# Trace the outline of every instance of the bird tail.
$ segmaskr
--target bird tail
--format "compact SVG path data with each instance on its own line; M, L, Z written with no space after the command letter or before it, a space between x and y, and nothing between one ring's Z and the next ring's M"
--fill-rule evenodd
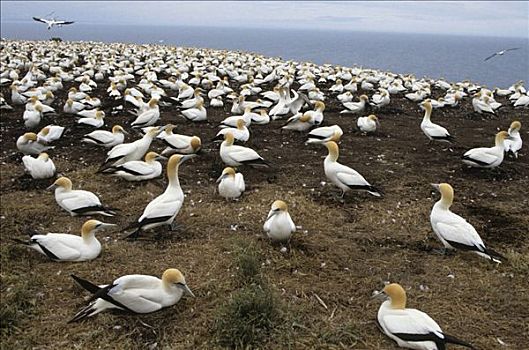
M501 263L502 261L506 261L508 260L506 257L499 253L493 250L487 248L486 250L485 248L485 253L489 258L490 260L494 262Z
M90 317L102 311L103 310L98 310L95 305L97 301L93 301L90 303L75 314L73 318L68 321L67 323L71 323L80 321L88 317Z
M446 343L450 343L459 345L470 348L471 349L475 349L474 346L451 335L443 334Z
M81 278L73 274L69 275L83 288L93 294L97 293L101 288L98 286L87 280Z
M374 196L378 197L382 197L384 196L384 192L381 190L373 186L369 186L368 191L368 193Z

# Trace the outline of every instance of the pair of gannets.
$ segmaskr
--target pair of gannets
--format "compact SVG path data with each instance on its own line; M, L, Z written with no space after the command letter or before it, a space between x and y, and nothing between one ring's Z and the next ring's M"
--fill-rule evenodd
M447 130L443 127L439 125L434 123L430 121L432 110L432 105L430 100L424 100L420 105L424 108L425 112L423 119L420 125L421 129L431 142L432 140L449 142L454 139Z
M257 152L250 148L237 145L234 145L234 137L231 132L227 132L224 136L224 140L221 144L220 149L220 156L224 163L229 166L249 165L253 167L269 167L269 165Z
M73 261L78 262L92 260L98 257L101 251L101 245L95 236L96 231L117 225L106 223L96 220L88 220L82 225L81 232L81 236L71 235L73 234L58 233L36 234L30 236L29 241L16 240L17 242L22 243L53 260L58 261Z
M464 163L473 167L488 168L494 168L498 166L502 163L504 158L505 146L504 142L507 140L511 141L515 141L517 139L515 137L511 137L507 131L501 131L496 134L495 139L495 147L487 147L475 148L468 151L463 155L462 159Z
M91 116L78 119L77 123L82 125L86 125L98 128L102 127L104 124L104 112L99 110L97 110L92 118L92 116Z
M206 121L207 119L207 111L204 107L204 104L203 99L202 101L198 101L195 107L191 108L181 111L181 115L188 120L195 122Z
M307 136L306 144L322 144L329 141L333 141L338 142L343 134L343 130L337 125L331 125L333 126L315 128L315 129L311 130Z
M233 135L235 140L243 142L245 142L249 140L250 134L249 130L245 124L245 120L241 118L237 120L235 128L231 127L225 127L219 131L214 139L215 140L220 140L224 139L224 135L228 132L231 132Z
M40 153L38 157L34 158L30 155L26 155L22 157L22 161L26 172L34 179L43 179L50 178L54 176L56 171L56 168L53 162L49 157L47 153L43 152L44 153Z
M230 167L226 167L223 171L220 177L217 179L219 195L227 199L235 199L241 196L245 189L245 185L244 178L242 173L236 173L234 169Z
M164 225L170 225L173 229L173 221L180 210L184 200L184 194L180 185L178 174L179 165L196 155L195 154L187 155L181 155L175 154L170 157L167 166L167 175L169 183L165 191L160 195L154 199L147 205L142 214L137 221L131 224L126 230L133 229L135 230L126 236L126 238L137 238L141 231L149 230Z
M338 145L333 141L324 143L328 150L328 154L324 161L324 171L327 178L334 184L342 190L341 197L343 197L348 190L359 190L366 191L372 195L379 197L382 197L382 192L378 189L367 182L363 176L353 169L342 164L338 163L339 151Z
M72 278L83 288L90 292L92 296L88 305L80 310L69 322L75 322L95 315L103 311L111 309L117 309L128 312L141 314L154 312L166 307L174 305L181 299L184 294L195 296L188 286L182 273L177 269L167 269L163 274L161 279L153 276L135 274L123 276L106 285L99 286L72 274Z
M39 142L37 134L30 132L31 133L26 133L19 137L16 142L17 149L26 155L38 155L41 153L54 148L54 146L49 146L43 143Z
M382 292L375 294L376 298L385 297L389 298L381 304L377 314L377 323L383 333L396 342L399 347L420 350L442 350L446 349L446 344L450 343L459 345L474 349L472 345L448 334L444 333L438 324L428 314L416 309L406 308L406 292L399 284L393 283L385 286Z
M293 233L296 231L296 226L293 221L288 211L288 206L284 201L280 200L273 201L273 203L263 226L263 228L268 237L273 241L284 242L288 241Z
M377 127L380 127L380 123L378 118L374 115L370 115L366 117L362 117L358 118L357 122L357 126L359 130L365 133L369 133L374 132L376 131Z
M82 142L94 144L105 147L112 147L117 145L122 144L125 138L125 134L129 134L119 125L114 125L111 132L103 130L97 130L83 136Z
M52 185L47 188L47 190L55 190L55 199L58 205L65 210L72 216L83 215L89 215L98 214L106 216L113 216L116 214L114 210L108 207L102 205L100 200L94 193L83 190L73 190L71 180L66 177L59 177Z
M446 249L458 249L466 251L471 251L492 261L500 263L501 259L505 260L505 257L494 251L486 248L481 238L473 226L460 216L450 211L450 207L453 203L454 191L451 185L446 183L432 184L435 189L441 193L441 199L435 203L432 209L430 217L431 225L434 232Z
M190 136L178 134L174 134L173 130L176 126L172 124L169 124L164 127L162 132L156 137L162 140L168 146L162 151L162 155L168 155L176 153L183 154L193 154L199 152L202 146L201 139L197 136Z
M120 177L128 181L143 181L153 179L159 177L162 172L162 166L159 160L164 160L168 158L160 155L155 152L148 152L145 157L144 161L138 160L130 161L116 166L112 166L104 170L102 174L111 174L109 175Z

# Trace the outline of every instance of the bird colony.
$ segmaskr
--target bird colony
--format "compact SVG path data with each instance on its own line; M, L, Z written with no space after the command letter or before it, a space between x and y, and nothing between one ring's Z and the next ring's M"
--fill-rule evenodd
M311 259L318 260L320 239L308 220L330 225L314 206L323 205L335 215L366 216L365 207L376 214L362 235L366 242L381 229L400 231L398 206L414 206L417 219L428 228L423 233L409 232L408 241L421 241L426 233L437 240L429 242L435 249L414 252L422 259L441 258L447 270L457 256L470 268L489 274L509 262L501 248L504 242L483 235L483 225L464 208L473 202L465 188L492 187L501 192L497 179L513 177L502 167L517 167L524 159L522 132L528 111L529 97L522 81L504 89L492 89L466 81L456 83L368 69L287 61L249 53L152 45L2 41L1 62L2 140L10 165L26 172L11 181L26 183L26 194L53 198L49 214L72 222L60 233L45 233L58 227L41 227L28 216L24 224L33 228L12 227L11 243L24 245L57 264L74 262L71 271L105 254L112 254L112 245L139 247L165 240L190 240L188 230L216 230L209 223L231 217L233 234L245 234L263 242L282 260L304 249L300 241L311 246ZM159 258L168 263L155 277L140 270L121 276L119 271L134 269L134 260L118 262L129 267L115 270L113 279L105 280L93 269L93 282L74 272L71 279L91 295L87 302L77 301L78 310L68 310L71 322L81 321L113 308L132 313L151 313L176 304L185 296L195 297L192 289L198 279L204 281L191 306L207 295L207 276L197 276L185 259ZM367 320L375 319L379 329L400 347L416 349L445 349L448 342L471 349L477 340L467 332L463 340L443 332L442 327L451 328L439 313L435 320L426 313L407 306L406 290L416 296L414 287L387 275L382 291L372 293L387 300L363 316ZM418 182L406 183L406 161L414 157L421 166L438 169L438 179L418 168ZM224 210L216 218L214 210L207 222L197 218L188 226L189 210L206 206ZM241 210L249 209L257 220L251 232L237 232ZM369 253L387 265L409 266L402 262L386 260L384 247ZM274 192L264 208L257 199L269 188ZM370 294L350 302L361 304L372 303ZM341 226L334 226L340 242L346 234ZM328 291L327 298L347 291L343 288ZM394 204L397 197L397 210L377 210ZM306 197L313 205L305 207L298 199ZM408 151L398 144L403 140L412 144ZM421 195L429 206L416 203ZM128 194L134 194L134 203L126 200ZM101 243L103 232L111 236ZM410 302L420 308L421 299ZM406 132L397 131L399 122ZM398 244L388 238L386 245ZM208 203L201 198L210 193ZM194 253L202 254L198 245Z

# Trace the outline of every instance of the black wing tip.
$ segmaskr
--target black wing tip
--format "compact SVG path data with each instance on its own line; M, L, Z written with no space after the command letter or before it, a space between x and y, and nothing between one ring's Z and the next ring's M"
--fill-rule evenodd
M447 334L443 334L444 338L446 343L450 343L463 346L472 349L476 349L473 345L469 343L459 339L453 336Z

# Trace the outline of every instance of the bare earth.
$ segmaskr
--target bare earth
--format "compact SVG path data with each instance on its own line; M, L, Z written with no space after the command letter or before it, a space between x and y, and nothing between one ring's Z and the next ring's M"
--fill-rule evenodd
M177 123L177 133L201 136L204 152L180 168L180 181L187 198L177 220L184 229L171 233L162 228L163 238L154 242L155 231L144 235L148 240L132 242L119 239L124 235L119 229L99 234L104 250L99 258L89 263L57 263L12 242L11 238L24 238L26 227L46 232L78 232L86 217L71 217L57 206L52 193L44 190L53 180L34 181L26 175L14 142L24 131L22 119L23 105L1 115L1 275L2 309L14 308L15 326L2 329L2 348L65 349L141 349L208 349L220 347L212 330L219 307L238 289L232 252L240 245L254 245L260 255L261 271L279 301L282 319L259 346L268 349L342 349L395 349L395 344L378 330L374 322L380 301L371 299L372 291L381 289L385 281L398 282L408 290L408 306L427 312L445 331L473 344L479 349L527 349L529 329L529 181L527 145L517 160L509 158L494 171L471 170L462 165L460 157L469 148L493 145L496 130L506 130L514 119L522 121L522 139L529 141L527 112L505 107L496 118L473 114L469 97L458 108L434 110L432 120L446 127L455 135L457 142L451 146L441 143L429 145L419 126L423 114L416 105L400 96L393 96L389 107L376 112L383 126L376 134L367 136L355 131L356 117L339 115L335 97L326 107L324 125L339 124L344 130L339 161L354 168L386 193L382 199L361 193L348 193L343 204L335 198L339 191L330 184L324 184L323 159L327 152L324 146L305 146L303 134L279 131L283 120L263 126L251 126L250 145L274 166L271 173L242 167L248 188L239 202L226 202L215 193L215 180L224 168L218 154L219 143L211 143L219 121L229 115L230 104L223 110L208 108L208 123L193 124L184 120L175 108L162 108L162 123ZM71 178L75 187L96 192L104 204L122 209L117 217L104 220L118 224L120 229L137 219L148 202L163 191L167 182L165 177L145 183L132 183L94 173L105 158L105 150L78 142L81 135L92 130L77 126L72 116L60 114L56 119L43 121L68 127L67 133L49 153L60 173ZM106 312L79 324L66 323L85 302L86 293L68 276L73 273L98 283L107 283L121 275L139 273L159 276L168 267L179 267L197 298L184 298L175 306L153 314L138 316ZM456 191L453 210L474 225L488 247L508 256L509 261L498 266L474 254L458 252L446 257L434 251L442 246L434 237L429 221L430 208L439 197L429 183L450 182ZM262 225L273 200L284 199L298 228L286 254L263 237ZM127 126L133 119L125 113L106 118L105 130L117 123ZM52 105L61 112L69 84ZM159 152L166 147L157 140L152 147ZM93 96L107 96L102 85ZM1 88L9 102L8 87ZM442 92L433 90L435 99Z

